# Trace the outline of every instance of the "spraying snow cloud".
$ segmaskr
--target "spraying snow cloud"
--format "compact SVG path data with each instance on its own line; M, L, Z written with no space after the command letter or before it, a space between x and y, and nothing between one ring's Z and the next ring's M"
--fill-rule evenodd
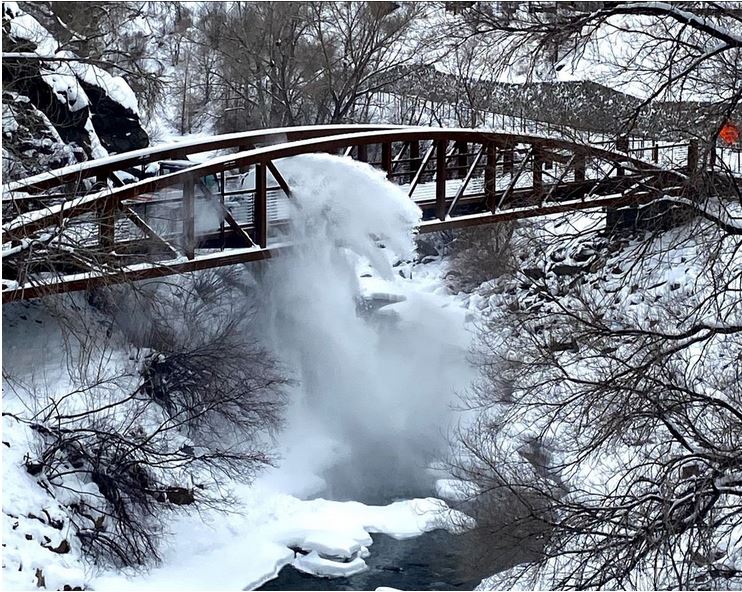
M460 336L464 322L434 294L421 294L396 272L394 265L409 269L403 262L415 255L414 229L421 217L420 209L381 172L364 163L329 155L310 155L279 162L279 167L291 186L296 204L290 238L298 246L287 256L272 260L265 280L269 286L266 305L277 350L295 368L300 385L287 439L291 443L287 454L324 473L329 495L340 497L380 495L379 489L387 487L390 495L402 495L420 487L428 465L442 449L449 410L465 364L466 339ZM382 291L394 295L380 313L362 314L357 303L364 295L359 269ZM291 467L294 478L299 467Z

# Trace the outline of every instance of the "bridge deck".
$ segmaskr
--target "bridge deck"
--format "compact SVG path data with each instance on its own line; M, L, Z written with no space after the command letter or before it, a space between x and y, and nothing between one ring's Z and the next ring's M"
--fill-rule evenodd
M166 241L175 242L182 235L183 213L183 188L170 188L153 194L145 194L125 202L147 220L151 228ZM255 220L255 187L240 187L238 177L234 177L226 186L223 203L241 227L252 230ZM290 197L277 185L266 188L268 229L285 228L291 217L292 207ZM224 230L224 222L215 204L202 193L196 196L196 208L201 212L196 228L196 236L209 238ZM473 201L482 201L485 197L485 177L472 177L466 184L462 178L446 180L445 188L447 203L463 188L460 198L462 204ZM98 229L99 223L92 214L88 222L82 221L70 229L81 246L94 247L99 241ZM148 236L129 218L120 218L114 223L115 243L146 240ZM433 180L416 186L411 198L429 214L436 197L436 182ZM528 189L532 183L532 175L526 172L516 178L511 190ZM511 173L503 173L496 180L495 185L498 192L506 191L513 181ZM563 182L574 182L574 172L563 175ZM401 191L409 194L411 183L400 184Z

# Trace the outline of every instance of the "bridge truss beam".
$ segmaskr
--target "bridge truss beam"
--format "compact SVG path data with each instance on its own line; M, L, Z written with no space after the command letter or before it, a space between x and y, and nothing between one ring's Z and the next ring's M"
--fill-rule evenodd
M120 186L102 180L138 159L152 161L175 152L153 149L151 154L116 157L116 162L86 163L77 171L63 170L5 186L3 205L11 206L16 216L3 226L3 302L29 298L266 259L287 248L276 232L287 225L292 189L280 171L280 159L321 151L361 159L384 170L389 180L401 186L423 211L420 233L591 208L612 208L647 203L666 194L681 194L688 176L619 152L546 137L462 129L386 127L338 132L338 126L323 130L302 128L252 135L250 140L295 138L277 145L253 146L236 154L214 158L190 168ZM254 185L244 188L238 171L254 171ZM204 146L227 145L212 139L188 149L202 153ZM231 146L246 146L245 134L228 138ZM205 229L205 211L216 217L217 225ZM275 184L269 186L268 172Z

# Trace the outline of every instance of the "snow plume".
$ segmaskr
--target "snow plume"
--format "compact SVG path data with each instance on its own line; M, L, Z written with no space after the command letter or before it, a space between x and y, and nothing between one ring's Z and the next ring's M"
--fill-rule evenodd
M414 254L414 229L422 213L406 195L371 166L335 156L308 155L277 163L292 188L295 206L289 238L298 246L288 255L271 261L265 280L270 287L267 297L276 349L297 370L298 394L284 439L284 473L291 478L292 494L320 493L340 499L352 497L377 503L388 497L420 493L429 478L426 468L443 444L445 427L456 382L456 361L466 360L465 349L451 343L449 336L463 330L463 319L451 317L452 311L441 308L441 297L421 293L401 276L410 266L407 262ZM296 490L307 477L314 480L313 491Z

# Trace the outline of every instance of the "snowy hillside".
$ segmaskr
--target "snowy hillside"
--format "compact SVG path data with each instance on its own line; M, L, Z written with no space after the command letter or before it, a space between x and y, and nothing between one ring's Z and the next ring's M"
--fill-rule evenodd
M148 138L140 123L137 99L125 80L86 60L81 61L71 52L65 49L39 21L19 8L15 2L3 2L3 167L4 175L9 178L20 178L67 164L106 156L111 152L120 152L148 146Z
M559 496L558 517L570 526L568 533L551 541L538 565L523 565L488 579L481 589L545 589L571 587L578 578L587 578L601 588L665 589L676 579L670 557L694 545L692 528L686 533L671 523L663 527L680 530L667 551L649 552L630 567L623 580L613 579L610 570L613 554L599 551L607 539L626 536L626 544L659 527L652 517L681 510L685 504L702 508L706 486L722 497L711 512L719 527L704 542L705 556L686 566L684 576L704 587L736 589L742 554L740 525L734 517L738 506L739 465L721 459L738 456L737 435L719 433L739 399L740 343L732 337L742 321L738 297L742 266L738 241L709 222L694 220L657 235L604 236L602 216L567 216L520 226L513 236L513 255L519 269L482 284L469 299L469 308L485 318L479 354L485 364L497 366L497 382L486 376L471 397L488 408L483 423L466 436L478 442L485 437L499 466L496 473L482 464L493 460L476 456L463 463L459 476L475 479L481 490L530 484L533 494ZM717 431L719 443L703 440L703 432ZM615 522L601 523L601 515L615 516ZM730 291L714 289L720 280ZM488 390L498 383L502 392ZM705 457L706 446L715 451Z

